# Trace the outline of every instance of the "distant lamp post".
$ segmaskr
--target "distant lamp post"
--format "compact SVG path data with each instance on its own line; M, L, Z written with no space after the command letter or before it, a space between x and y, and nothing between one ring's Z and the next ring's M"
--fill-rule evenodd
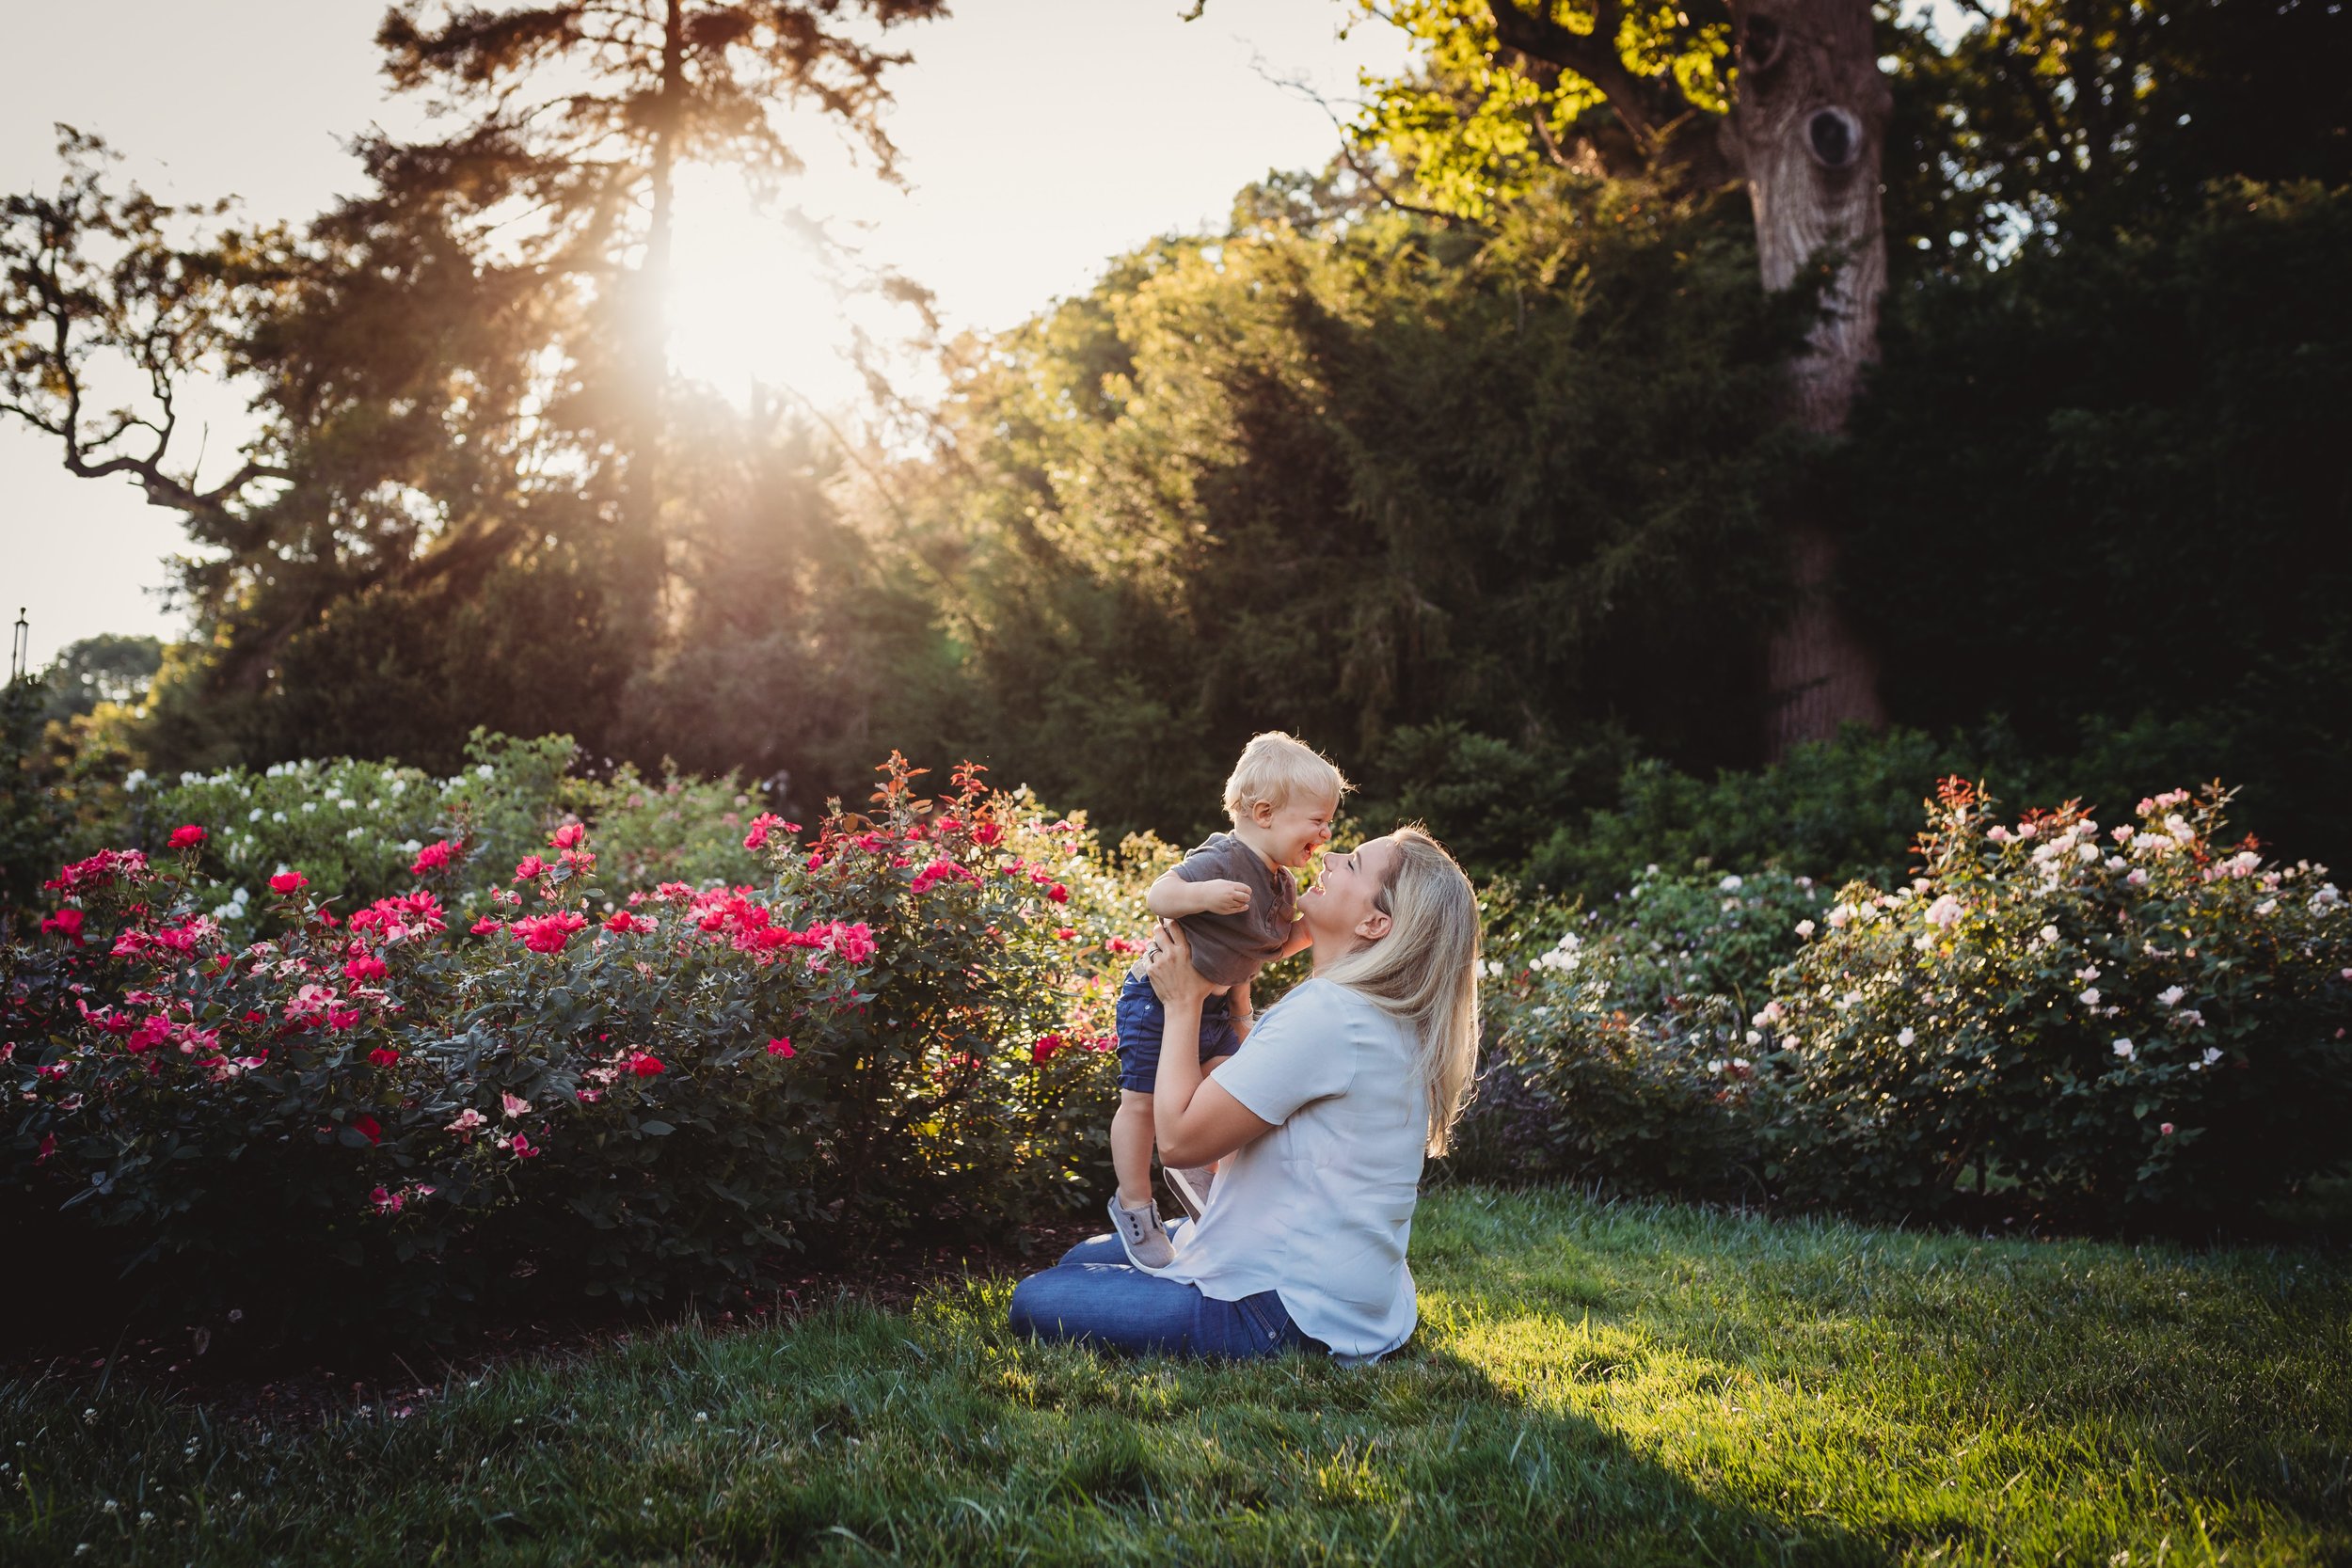
M29 627L25 608L21 606L19 619L14 623L11 650L10 679L11 683L26 678L29 673L28 666Z

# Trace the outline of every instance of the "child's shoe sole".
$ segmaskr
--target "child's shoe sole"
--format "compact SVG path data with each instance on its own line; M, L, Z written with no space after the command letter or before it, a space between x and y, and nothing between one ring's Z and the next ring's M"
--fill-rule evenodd
M1191 1219L1198 1221L1205 1212L1214 1178L1214 1167L1164 1167L1163 1175L1178 1204Z

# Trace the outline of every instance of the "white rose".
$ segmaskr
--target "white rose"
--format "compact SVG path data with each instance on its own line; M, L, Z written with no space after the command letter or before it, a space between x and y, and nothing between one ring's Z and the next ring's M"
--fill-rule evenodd
M1899 1031L1897 1039L1898 1045L1908 1048L1915 1043L1916 1038L1915 1030L1911 1026L1906 1026Z
M2133 1060L2136 1055L2136 1048L2133 1041L2127 1037L2120 1037L2113 1042L2112 1051L2117 1057L2125 1060Z

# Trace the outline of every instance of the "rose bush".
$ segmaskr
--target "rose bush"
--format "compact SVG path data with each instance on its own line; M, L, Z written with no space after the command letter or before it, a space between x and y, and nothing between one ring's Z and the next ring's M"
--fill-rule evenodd
M625 887L765 879L767 834L748 831L755 821L777 822L760 790L733 778L646 780L626 764L601 778L570 772L577 752L567 736L525 740L478 730L468 747L469 767L445 779L389 763L351 760L304 761L159 780L135 771L127 778L106 827L115 838L152 852L183 847L169 836L190 825L206 833L201 869L221 884L223 897L206 913L232 933L254 933L268 903L252 897L279 870L297 870L350 909L405 887L419 874L416 858L455 834L476 851L439 883L443 896L475 915L504 867L536 847L549 828L566 818L594 825L611 878Z
M1761 1197L1756 1092L1761 1037L1745 1025L1748 1004L1767 996L1772 969L1796 952L1799 927L1826 902L1810 879L1779 872L1661 877L1653 865L1604 910L1533 911L1518 922L1523 933L1496 942L1484 996L1492 1042L1463 1132L1457 1167L1489 1177L1603 1181L1623 1191Z
M2104 829L2075 803L2010 820L1968 784L1947 780L1919 843L1925 875L1890 890L1857 882L1843 890L1754 1022L1770 1036L1778 1106L1769 1131L1775 1179L1790 1195L1866 1212L1934 1213L1963 1187L2007 1189L2040 1212L2078 1223L2201 1222L2280 1195L2346 1158L2352 1101L2352 917L2323 865L2265 862L2255 843L2226 840L2224 790L2173 791L2139 801L2136 823Z
M960 770L949 796L926 801L896 757L867 812L831 811L810 845L771 824L766 881L608 892L596 840L567 823L513 860L458 832L418 847L419 881L340 915L300 870L275 874L258 895L276 937L248 942L222 921L212 833L164 861L110 849L62 870L38 942L7 952L0 1055L19 1101L5 1167L11 1229L113 1266L161 1271L184 1312L267 1297L314 1327L388 1307L422 1323L536 1275L632 1299L740 1281L779 1248L930 1223L1002 1228L1101 1185L1110 1103L1109 1005L1136 918L1135 884L1083 827ZM495 876L476 917L455 913L449 889Z

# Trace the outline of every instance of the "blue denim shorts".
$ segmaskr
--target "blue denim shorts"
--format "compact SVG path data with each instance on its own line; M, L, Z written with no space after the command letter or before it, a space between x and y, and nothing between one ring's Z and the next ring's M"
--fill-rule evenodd
M1115 1028L1120 1063L1120 1084L1123 1089L1153 1093L1167 1011L1147 979L1131 974L1123 985L1117 1004ZM1231 1020L1229 997L1214 994L1204 1001L1199 1051L1204 1067L1213 1059L1230 1055L1239 1049L1242 1041Z

